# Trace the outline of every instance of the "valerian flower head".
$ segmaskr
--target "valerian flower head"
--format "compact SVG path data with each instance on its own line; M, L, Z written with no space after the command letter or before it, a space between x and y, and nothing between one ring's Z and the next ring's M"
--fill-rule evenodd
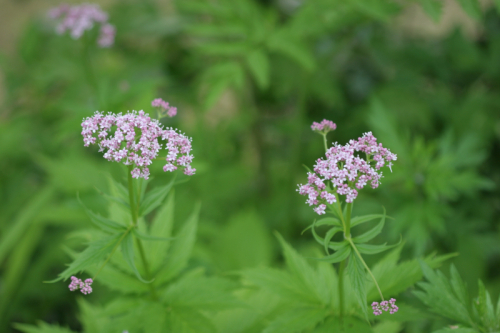
M91 293L93 290L91 286L92 282L94 281L90 278L83 281L75 277L76 276L71 276L71 278L72 282L70 283L68 287L69 287L70 291L75 291L79 289L82 293L86 295Z
M131 172L133 178L149 178L149 166L164 147L166 151L166 164L162 170L171 172L182 166L186 175L193 175L196 170L190 166L194 156L190 154L192 148L191 139L180 133L177 129L169 128L164 129L157 119L152 119L142 111L124 114L106 114L96 111L94 116L85 118L82 123L82 133L84 140L84 146L87 147L91 144L98 143L100 152L104 152L103 157L108 160L134 166Z
M177 108L169 105L169 103L159 98L152 100L151 106L158 108L159 113L160 117L166 116L170 117L174 117L177 113Z
M374 302L371 304L373 312L373 314L377 316L382 314L382 310L387 311L385 312L389 311L390 314L393 314L398 311L399 307L395 305L396 299L392 298L388 301L385 301L385 300L379 303L378 302Z
M343 146L336 143L326 151L326 159L318 159L313 169L314 172L308 172L308 183L304 185L300 184L298 190L299 194L308 196L306 203L312 206L318 206L314 209L317 214L321 215L325 213L326 203L331 204L337 200L335 195L344 195L346 203L352 203L357 196L359 190L369 183L373 189L378 187L383 176L380 168L386 165L391 169L392 163L398 157L382 146L369 131L357 140L350 140L349 143ZM357 155L364 153L364 158Z
M86 30L91 30L96 23L101 24L99 36L97 42L100 47L109 47L113 44L116 31L113 25L108 23L108 14L101 10L98 4L84 4L75 6L71 6L66 4L61 5L51 9L48 13L49 17L54 20L58 19L59 23L56 27L56 31L59 35L69 31L72 38L78 39L83 35Z
M313 122L312 126L311 124L311 129L314 131L319 132L323 134L325 134L336 129L336 124L329 120L324 119L320 122L322 123Z

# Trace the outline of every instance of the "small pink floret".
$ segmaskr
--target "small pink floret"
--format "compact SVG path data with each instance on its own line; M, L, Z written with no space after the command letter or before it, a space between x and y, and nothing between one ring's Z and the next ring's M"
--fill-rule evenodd
M327 133L336 129L336 124L329 120L324 119L319 123L315 122L311 125L311 129L314 131L323 132L323 133Z
M392 298L388 301L383 301L379 304L378 302L374 302L371 304L373 312L373 314L377 316L382 314L382 310L387 312L388 310L390 314L393 314L397 312L399 308L395 305L396 299Z
M93 290L91 286L92 282L94 281L90 278L86 279L83 283L81 279L76 278L75 276L71 276L71 281L72 281L68 287L69 287L70 291L75 291L79 289L82 293L86 295L91 293Z

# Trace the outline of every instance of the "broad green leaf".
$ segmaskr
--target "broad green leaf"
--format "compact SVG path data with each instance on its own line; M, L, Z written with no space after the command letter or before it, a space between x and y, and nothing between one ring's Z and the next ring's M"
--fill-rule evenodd
M378 218L384 218L384 215L382 214L371 214L369 215L357 216L351 219L351 228L360 224L368 222Z
M176 307L171 309L169 316L170 330L167 332L186 333L216 333L216 329L212 322L204 315L199 312L196 308L182 307Z
M373 327L373 333L398 333L402 331L403 329L403 325L401 322L393 321L382 321Z
M110 263L103 267L98 277L99 283L104 285L113 290L118 291L122 293L129 294L135 294L149 292L149 286L145 284L140 281L134 276L127 273L123 272ZM100 266L93 265L85 270L92 276L96 274Z
M150 283L154 280L153 279L149 281L145 280L139 273L135 264L134 246L133 242L134 238L132 234L133 233L128 232L121 244L121 248L123 256L123 257L136 276L141 282L146 283Z
M175 190L172 190L169 194L166 201L156 213L150 227L150 235L154 235L158 237L171 238L172 230L174 224L175 194ZM150 242L145 244L147 251L149 261L153 272L157 270L166 259L168 250L172 242Z
M385 207L383 216L380 221L375 227L363 234L359 236L357 236L353 238L352 239L354 243L365 243L369 241L378 235L382 230L385 223Z
M485 289L484 285L481 280L478 280L478 296L477 300L474 304L477 310L483 324L486 327L491 331L494 330L498 330L499 328L496 323L497 321L495 317L495 313L494 309L489 292Z
M279 233L275 233L282 247L287 267L294 277L295 277L301 281L304 287L314 293L317 299L321 300L322 298L316 289L317 283L317 274L311 266L307 263L305 259L296 252L282 237ZM323 259L322 257L317 260Z
M176 276L186 267L195 241L200 208L200 204L197 203L191 215L183 225L181 229L175 237L175 240L173 241L165 264L156 275L159 282L165 282Z
M480 5L478 1L479 0L457 0L460 4L464 11L472 18L479 21L482 17L482 13Z
M349 277L351 285L360 308L368 322L367 300L366 283L366 275L365 268L360 258L356 254L350 255L349 262L347 268L347 273Z
M320 227L318 226L326 225L330 225L335 226L342 227L341 221L339 219L332 217L325 217L327 218L323 218L315 222L315 226Z
M160 206L166 196L174 185L177 173L175 174L172 180L166 185L162 187L158 187L154 189L145 195L144 199L141 201L139 211L139 216L144 216L146 215L159 206Z
M280 296L280 298L291 302L298 302L315 305L320 303L320 298L313 294L309 288L305 288L303 282L293 276L289 273L284 271L266 267L256 268L243 270L241 274L243 278L258 286L267 292Z
M178 282L171 284L163 294L162 299L168 304L174 308L183 307L190 307L199 310L204 310L213 311L233 308L243 305L240 301L234 297L231 293L236 287L235 283L228 280L214 277L191 276L182 278Z
M312 232L313 236L318 243L322 245L324 245L325 241L325 239L317 235L317 234L315 230L315 226L316 220L312 225ZM341 248L345 245L345 242L334 242L330 241L329 243L328 241L328 246L330 249L337 250Z
M350 244L346 241L342 244L344 245L334 253L330 255L323 257L319 258L315 258L316 260L324 262L332 263L336 263L341 261L347 258L351 253L351 248Z
M103 217L93 212L86 207L80 199L77 193L77 199L81 206L82 206L94 225L98 228L104 231L110 233L114 233L126 231L126 227L120 224L109 219Z
M466 286L455 267L452 263L450 266L450 283L456 296L460 301L462 304L466 305L467 308L470 313L470 309L471 310L469 305L470 301L468 293Z
M373 333L377 326L375 326L373 331L368 322L362 320L357 317L352 316L348 316L344 317L344 322L345 323L341 324L337 316L328 316L325 321L318 325L318 327L311 332L314 333L332 333L336 332L357 333ZM390 331L384 331L380 333L390 333ZM348 330L344 331L347 326Z
M74 333L74 331L73 331L68 328L61 327L58 325L51 325L44 322L40 322L39 321L38 326L23 324L14 323L13 326L18 330L24 333Z
M267 54L261 49L256 49L251 52L247 54L245 58L247 62L249 68L259 88L263 90L268 88L269 86L270 75L269 70L269 60Z
M439 22L442 14L443 4L441 1L437 0L420 0L422 7L427 14L437 23Z
M297 333L312 329L329 314L329 310L322 307L303 307L299 308L295 308L284 313L271 322L262 333Z
M99 240L90 243L90 245L82 252L78 256L69 266L66 270L59 274L59 278L48 282L52 283L63 279L66 280L71 276L81 271L85 270L88 266L99 263L103 259L121 242L123 235L122 233L118 233L113 235L105 237Z
M344 231L343 230L343 228L337 227L333 227L326 233L323 244L324 246L325 251L329 256L328 246L331 240L336 233Z

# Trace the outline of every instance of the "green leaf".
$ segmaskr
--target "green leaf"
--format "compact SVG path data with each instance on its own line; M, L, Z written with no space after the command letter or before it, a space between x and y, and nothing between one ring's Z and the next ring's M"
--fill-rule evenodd
M465 12L472 18L479 21L482 17L482 13L480 5L478 1L476 0L457 0L460 4Z
M356 243L365 243L369 241L378 235L382 230L385 223L385 207L383 216L380 221L375 227L363 234L359 236L352 238L353 242Z
M333 227L326 233L323 244L324 246L325 251L329 256L328 246L331 240L336 233L344 231L343 230L343 228L337 227Z
M485 289L484 285L481 280L478 280L478 296L477 300L474 304L477 310L481 320L484 326L488 328L490 331L499 329L496 323L496 321L494 309L489 292Z
M383 214L372 214L368 215L358 216L351 219L351 228L360 224L365 223L378 218L384 218L385 215Z
M98 277L99 283L106 286L112 290L127 294L135 294L149 292L149 288L148 285L141 282L136 277L122 271L112 265L113 264L108 263L105 267L103 267ZM98 270L98 266L91 266L85 270L92 276L96 274Z
M391 245L386 245L386 243L378 245L362 244L356 244L356 246L359 252L363 254L375 254L388 250L397 246L401 243L401 239L398 243Z
M350 282L358 303L367 321L368 321L367 301L366 282L366 277L365 268L360 258L354 253L350 258L347 268L347 272L349 276Z
M171 284L163 294L162 298L166 303L175 308L182 307L190 307L198 310L217 311L237 307L243 305L240 301L234 297L231 293L236 287L235 283L229 280L213 277L195 276L191 276L179 280L178 282Z
M160 206L166 196L174 185L177 174L175 174L172 180L166 185L162 187L158 187L154 189L144 196L144 200L141 201L139 211L139 216L144 216L146 215L159 206Z
M95 186L96 191L102 196L110 201L117 203L123 206L124 208L129 209L130 209L130 206L128 202L122 198L117 196L113 196L108 194L96 187ZM81 202L79 199L78 197L79 202Z
M452 287L455 294L462 304L466 305L468 309L469 313L470 312L470 308L471 307L467 306L470 302L470 301L467 289L465 284L461 278L458 272L453 264L451 264L450 267L450 283Z
M427 14L437 23L439 22L442 14L443 4L441 1L437 0L420 0L422 7Z
M107 254L111 252L113 248L119 244L122 239L123 233L119 233L106 237L91 243L84 251L80 253L76 259L69 266L66 270L59 274L59 278L47 282L52 283L63 279L65 280L71 276L79 272L85 270L89 266L98 263L105 258Z
M246 60L249 68L259 88L263 90L268 88L269 86L270 73L269 72L269 60L267 54L261 49L256 49L246 55Z
M126 227L118 223L94 213L86 207L80 199L78 193L77 195L77 199L80 204L84 209L87 214L90 218L93 224L100 229L106 232L111 233L122 232L126 230Z
M500 0L493 0L493 4L494 3L498 13L500 13Z
M342 227L341 221L339 219L332 217L327 217L319 220L315 223L315 226L330 225L335 226Z
M271 34L266 42L269 50L277 52L282 54L288 57L293 60L307 71L310 72L314 70L316 66L316 63L312 54L309 52L307 47L298 41L294 39L292 35L287 31L285 29L281 29Z
M200 313L197 309L193 308L185 307L176 307L171 309L169 317L170 326L170 330L167 332L186 333L216 333L216 329L212 322L204 315Z
M457 328L451 328L447 327L447 328L440 329L436 331L431 332L434 333L480 333L480 332L474 329L470 328L459 327Z
M172 243L171 249L168 254L168 258L164 266L160 270L157 275L157 279L161 282L165 282L176 276L186 267L195 241L200 208L200 204L196 204L191 215L183 225L180 231L175 237L176 239Z
M134 246L133 241L134 237L133 237L132 233L128 232L121 244L121 248L123 256L126 262L140 281L144 283L151 283L154 279L148 281L142 278L135 265L134 254Z
M150 235L166 238L171 238L172 229L174 224L175 194L174 188L169 194L166 201L155 214L150 227ZM148 258L151 266L151 270L154 272L164 263L167 257L167 252L172 242L151 242L144 244L147 250Z
M74 333L74 331L73 331L68 328L61 327L58 325L51 325L44 322L40 322L39 321L38 326L39 327L31 325L14 323L13 326L18 330L24 333Z
M341 261L347 258L351 253L351 248L348 242L344 240L343 245L343 246L334 253L334 254L319 258L313 258L319 261L331 263L336 263Z
M144 240L157 241L163 241L163 242L172 240L175 238L171 237L168 238L152 236L145 234L134 228L133 230L132 228L132 233L137 237Z
M329 311L327 309L319 307L303 307L299 308L295 308L284 313L271 322L269 324L261 333L297 333L312 329L327 316Z
M325 239L317 235L316 231L315 230L316 221L314 221L311 227L312 227L312 232L313 236L318 243L322 245L326 244L325 243ZM345 242L335 242L329 241L328 244L328 248L335 250L337 250L341 248L345 245Z

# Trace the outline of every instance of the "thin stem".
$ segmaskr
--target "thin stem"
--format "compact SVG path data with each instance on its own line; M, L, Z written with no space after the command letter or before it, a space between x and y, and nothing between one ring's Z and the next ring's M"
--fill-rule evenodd
M380 288L373 274L365 262L362 257L351 238L348 238L348 240L355 251L357 255L360 259L362 263L368 272L374 282L377 289L379 293L382 300L384 300L384 298Z
M134 201L135 195L133 181L131 173L132 169L132 165L128 165L128 181L129 195L131 214L133 223L131 227L137 227L138 217L138 209L139 201ZM136 237L136 241L139 251L140 255L147 279L151 279L152 277L150 273L149 268L143 246L141 241ZM151 295L154 300L158 299L155 287L152 283L149 283L149 287L151 291Z
M347 203L346 212L346 217L345 222L346 220L345 236L346 238L350 238L350 227L351 217L352 207L352 203Z
M344 305L344 291L343 287L344 277L344 270L346 261L345 259L340 263L339 270L338 292L339 294L339 314L341 326L343 326Z
M328 150L326 135L327 135L326 133L322 133L323 139L325 150L326 153Z
M136 242L139 250L140 255L146 275L146 279L150 280L152 276L151 275L147 261L145 254L145 253L141 240L138 238L136 238ZM155 300L159 299L158 298L155 287L154 288L153 282L152 282L148 284L150 288L152 297Z

